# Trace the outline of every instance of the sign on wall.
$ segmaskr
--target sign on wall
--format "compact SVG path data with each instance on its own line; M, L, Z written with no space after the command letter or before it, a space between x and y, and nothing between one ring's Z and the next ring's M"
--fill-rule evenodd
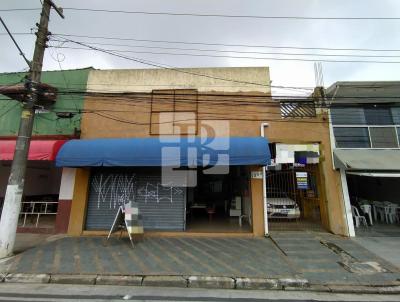
M297 188L303 190L307 190L308 188L308 181L307 172L296 172L296 176Z
M262 171L252 171L251 174L251 178L254 179L261 179L263 178L263 174Z
M307 164L317 164L319 161L319 154L320 156L319 148L319 144L282 144L276 143L276 164L290 164L299 163L304 165Z

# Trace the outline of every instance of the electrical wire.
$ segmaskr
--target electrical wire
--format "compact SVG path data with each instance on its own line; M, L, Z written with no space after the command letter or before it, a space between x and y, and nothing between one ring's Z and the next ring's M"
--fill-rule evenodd
M129 53L157 55L183 56L201 57L224 58L242 59L261 60L267 60L288 61L311 62L339 63L363 63L386 64L400 64L400 61L387 61L365 60L331 60L315 58L314 59L298 58L288 58L266 57L261 57L239 56L220 55L202 54L178 53L163 52L143 51L124 50L114 49L103 49L103 52L107 51L109 54L114 53ZM90 49L79 47L71 47L63 46L58 48L66 49L79 50L84 50L99 51L99 49ZM88 44L85 44L86 47L89 47ZM399 58L399 56L395 56L393 57Z
M94 50L114 56L146 65L160 68L175 71L181 73L202 77L220 80L222 81L239 83L244 84L249 84L257 86L268 87L272 86L269 84L258 83L238 80L230 79L203 74L189 71L186 69L180 69L176 67L151 61L123 55L119 53L112 52L107 50L89 45L69 39L64 38L65 40ZM287 87L283 88L291 89ZM275 86L278 87L280 86ZM297 89L299 88L294 88Z
M53 33L53 35L65 37L85 38L96 39L110 40L127 41L146 42L157 43L195 45L215 46L236 47L259 48L269 48L288 49L311 50L320 50L343 51L352 51L385 52L399 52L400 49L387 49L365 48L338 48L316 47L310 47L288 46L259 45L241 44L228 44L218 43L196 42L180 41L160 40L142 39L134 38L130 38L103 36L99 36L81 35L71 34Z
M253 82L245 81L230 79L203 74L182 69L172 66L155 62L154 61L146 60L134 57L130 57L117 53L112 52L101 48L91 46L84 43L79 42L72 40L64 38L65 40L91 49L117 57L136 62L142 64L154 67L175 71L175 72L187 74L195 76L208 78L222 81L239 83L244 84L249 84L257 86L267 87L271 87L271 84L266 84Z
M226 53L249 54L275 55L294 56L306 56L329 57L345 57L368 58L399 58L400 55L369 55L347 54L328 54L306 53L298 53L276 52L268 52L246 51L226 50L208 49L190 48L168 47L137 45L116 44L110 43L94 43L90 41L78 41L85 43L89 45L96 45L124 47L132 48L149 49L173 50L186 51L207 52ZM111 50L109 51L114 51L129 52L129 50L121 49L115 49ZM63 41L56 39L51 39L52 41L56 41L63 42ZM256 59L264 59L259 57L249 57ZM54 46L53 48L57 47L64 48L60 46Z
M194 13L184 12L180 13L174 12L150 11L137 11L117 10L103 9L85 8L69 7L65 7L64 10L75 11L95 12L108 13L136 14L147 15L161 15L166 16L189 17L209 17L218 18L253 19L273 19L296 20L359 20L357 21L366 20L400 20L400 17L379 17L375 16L371 17L342 17L300 16L272 16L250 15L239 15L217 14ZM8 9L0 9L0 12L6 12L27 11L40 10L40 8L10 8Z
M30 68L31 68L31 64L29 60L26 57L24 53L20 47L10 31L9 30L7 26L1 17L0 16L0 21L6 30L9 36L12 40L14 44L17 48L19 52L20 56L21 55L28 66Z
M336 51L349 51L372 52L400 52L400 49L388 49L366 48L339 48L317 47L284 46L270 45L262 45L240 44L209 43L205 42L174 41L168 40L141 39L135 38L127 38L111 36L102 36L80 35L73 34L53 33L55 35L65 37L70 37L107 40L126 41L144 42L155 43L176 44L193 45L216 46L232 47L251 48L260 48L283 49L306 50ZM11 33L14 35L35 35L31 32L20 32L18 33ZM7 35L7 33L0 33L0 35ZM103 44L97 43L100 45L109 45L107 44ZM110 44L111 46L113 45L117 46L117 44ZM94 45L96 43L90 42Z

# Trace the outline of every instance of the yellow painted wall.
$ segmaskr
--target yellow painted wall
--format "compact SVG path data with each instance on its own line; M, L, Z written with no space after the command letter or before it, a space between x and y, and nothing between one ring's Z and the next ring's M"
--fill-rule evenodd
M71 209L70 218L68 229L68 235L73 236L80 236L84 228L87 204L88 191L89 187L89 180L90 170L78 168L76 171L75 180L74 191Z
M264 236L265 231L264 222L264 216L263 193L263 179L251 178L251 189L252 211L252 220L253 234L256 236ZM253 167L250 171L262 171L260 167Z

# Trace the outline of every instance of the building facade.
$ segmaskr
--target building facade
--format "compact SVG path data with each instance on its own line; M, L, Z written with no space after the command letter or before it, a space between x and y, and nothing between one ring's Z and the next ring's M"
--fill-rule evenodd
M105 234L110 228L119 206L129 202L137 202L143 218L145 231L150 233L177 234L218 233L263 236L274 230L285 229L305 229L312 227L342 235L349 235L340 180L340 173L333 169L328 114L318 109L312 100L307 105L307 114L298 114L305 105L293 104L271 98L269 68L198 68L173 70L92 70L89 75L82 119L80 140L72 140L63 145L57 157L57 165L69 171L67 191L72 195L68 234L76 236L91 234Z
M391 231L390 226L398 216L400 194L397 188L400 184L400 144L400 107L398 101L400 82L335 82L327 91L327 99L330 103L330 110L332 153L334 168L340 172L350 236L355 236L357 232L365 232L367 228L359 223L357 216L366 214L366 221L372 229L383 234L390 235Z

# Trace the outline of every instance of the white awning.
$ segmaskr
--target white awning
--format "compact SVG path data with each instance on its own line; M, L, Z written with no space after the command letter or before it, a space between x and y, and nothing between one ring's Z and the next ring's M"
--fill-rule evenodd
M379 171L400 171L400 149L391 149L387 150L377 149L335 149L333 153L334 155L334 162L335 168L339 168L348 170Z
M369 177L392 177L394 178L399 177L400 179L400 173L383 173L365 172L357 172L349 171L351 172L346 172L346 174L353 175Z

